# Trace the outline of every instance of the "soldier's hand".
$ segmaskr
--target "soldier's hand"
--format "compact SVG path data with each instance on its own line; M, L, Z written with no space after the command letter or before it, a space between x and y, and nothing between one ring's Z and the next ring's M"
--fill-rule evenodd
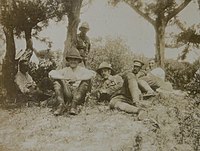
M32 92L36 90L38 88L35 86L31 86L29 89L30 92Z
M70 79L69 82L70 83L74 83L78 80L76 79L78 78L74 77Z
M26 88L22 91L25 91L23 93L27 94L31 91L27 88Z
M99 93L100 92L102 95L103 93L106 94L107 92L107 90L105 89L100 89Z
M90 96L92 96L98 98L100 97L100 93L99 90L93 90L92 92L91 90Z

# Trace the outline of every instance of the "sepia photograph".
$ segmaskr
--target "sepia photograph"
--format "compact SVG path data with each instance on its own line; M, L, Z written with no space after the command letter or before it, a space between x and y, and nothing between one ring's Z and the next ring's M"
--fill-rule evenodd
M0 0L0 151L200 151L200 0Z

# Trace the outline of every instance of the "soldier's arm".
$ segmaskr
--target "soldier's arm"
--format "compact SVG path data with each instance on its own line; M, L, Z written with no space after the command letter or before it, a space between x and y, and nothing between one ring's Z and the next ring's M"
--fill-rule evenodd
M82 74L76 77L76 79L81 81L84 80L89 80L95 77L96 76L96 72L95 71L84 68L82 70Z
M91 46L90 39L89 41L88 50L88 54L90 52Z
M73 75L69 74L71 73L65 74L65 68L58 70L53 70L49 72L49 77L53 79L68 80L73 79Z
M104 91L108 94L112 94L111 95L120 89L121 89L122 85L123 87L123 82L124 82L122 78L122 77L117 75L117 76L114 77L114 80L111 80L111 84L106 88L102 91Z
M139 71L139 73L137 75L138 79L139 78L143 77L147 75L147 71L143 70Z

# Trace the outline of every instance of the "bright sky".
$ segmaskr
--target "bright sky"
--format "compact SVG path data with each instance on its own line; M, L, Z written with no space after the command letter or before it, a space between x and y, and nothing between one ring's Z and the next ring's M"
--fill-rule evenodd
M121 3L116 7L109 6L107 3L107 0L94 0L92 4L88 7L83 9L81 16L81 21L87 21L90 26L90 30L87 35L91 38L103 37L104 38L108 36L113 38L117 37L121 37L131 49L133 51L138 53L142 53L146 56L150 57L154 57L155 47L154 48L155 40L155 33L152 25L151 25L134 11L130 7L123 3ZM52 22L49 26L40 33L41 36L48 37L53 42L52 49L56 50L59 49L63 50L64 46L64 42L66 38L66 33L67 20L56 23ZM187 22L188 25L192 25L194 23L199 23L200 17L200 12L197 6L195 0L185 8L180 14L180 18ZM174 49L172 50L166 49L166 58L177 58L178 51ZM34 41L34 47L39 50L47 48L47 46L37 41ZM25 43L23 42L17 41L17 50L25 48ZM189 61L193 60L197 57L196 53L191 53L189 56Z

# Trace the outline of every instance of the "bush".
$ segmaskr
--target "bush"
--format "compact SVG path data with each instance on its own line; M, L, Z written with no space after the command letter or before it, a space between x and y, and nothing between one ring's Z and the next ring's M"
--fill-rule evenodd
M165 64L166 74L166 79L172 83L174 88L177 89L184 90L189 91L187 90L194 91L195 91L196 88L191 86L190 87L188 86L192 84L190 83L194 83L198 84L197 79L199 78L194 76L196 71L197 71L200 66L200 62L198 60L191 64L187 62L180 62L173 60L167 60Z
M32 63L30 65L30 70L31 68L30 75L31 75L33 79L39 87L40 89L45 91L46 90L53 90L53 85L51 81L48 77L48 73L52 70L56 69L56 63L54 61L47 59L43 59L39 64L37 68L36 64Z
M100 64L101 62L105 61L111 64L115 72L118 73L122 72L128 69L131 69L133 64L133 60L136 59L136 58L144 61L147 60L145 57L140 55L134 54L134 52L130 50L130 48L125 44L123 40L119 38L115 39L107 38L105 41L105 42L101 39L97 39L93 40L92 47L92 49L88 56L88 65L94 70L96 70Z

